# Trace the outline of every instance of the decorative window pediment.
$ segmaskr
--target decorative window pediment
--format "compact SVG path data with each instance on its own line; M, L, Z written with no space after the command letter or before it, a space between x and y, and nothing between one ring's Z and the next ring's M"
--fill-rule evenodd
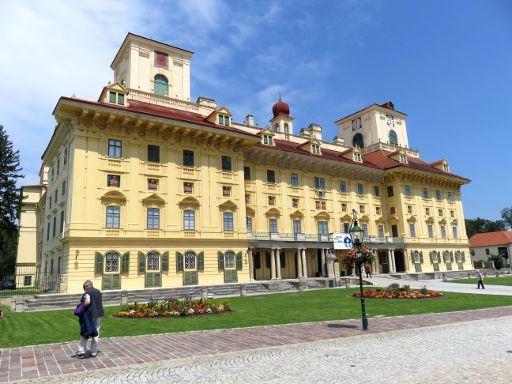
M407 222L411 223L415 223L417 220L415 215L411 215L407 220Z
M275 146L274 137L274 132L267 127L260 131L261 139L261 144L265 145L274 146Z
M116 203L114 204L124 205L126 202L126 196L122 193L118 191L110 191L106 193L101 197L102 202L105 204Z
M154 205L161 206L165 204L165 200L156 194L152 194L146 197L147 198L142 199L142 203L147 206L150 205Z
M361 152L358 146L353 148L351 148L344 152L339 155L349 160L359 163L363 163L363 160Z
M249 216L253 216L255 215L255 211L254 209L250 207L246 207L246 214Z
M211 113L206 119L207 120L215 124L223 126L228 126L228 127L232 125L232 114L229 109L223 106L221 106Z
M234 211L238 208L236 204L231 200L227 200L225 201L219 205L219 207L221 210L225 210Z
M330 215L325 211L320 211L313 217L318 220L326 220L330 219Z
M200 205L199 201L196 198L189 196L187 197L186 197L179 202L179 206L187 208L188 207L194 207L194 208Z
M446 224L447 222L445 218L442 218L439 220L439 224Z
M277 217L281 216L281 212L276 208L271 208L264 214L268 217Z
M350 223L353 219L353 217L349 214L347 213L341 217L341 221L343 222L350 221Z
M360 215L359 220L362 222L369 222L370 218L367 214L365 214L361 216Z
M300 210L296 210L290 214L290 217L293 219L299 219L304 217L304 215Z

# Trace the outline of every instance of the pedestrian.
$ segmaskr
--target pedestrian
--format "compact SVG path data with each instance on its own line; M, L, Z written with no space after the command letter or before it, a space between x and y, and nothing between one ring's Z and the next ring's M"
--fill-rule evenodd
M478 288L479 290L481 286L482 289L485 289L483 282L484 277L480 270L477 270L478 278L477 290Z
M97 357L98 349L99 332L104 314L104 311L102 301L102 293L97 289L93 287L93 283L89 280L86 280L83 284L84 294L82 295L81 302L83 303L84 309L83 315L79 317L80 329L80 340L76 356L80 359L87 357L86 351L88 337L92 338L90 349L90 357Z
M365 264L365 270L366 276L367 278L371 278L372 277L371 272L371 266L369 264Z

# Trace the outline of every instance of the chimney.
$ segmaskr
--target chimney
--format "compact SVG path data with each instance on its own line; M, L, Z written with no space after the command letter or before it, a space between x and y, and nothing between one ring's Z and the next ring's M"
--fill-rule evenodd
M253 115L250 114L246 116L245 125L250 126L254 126L254 119Z

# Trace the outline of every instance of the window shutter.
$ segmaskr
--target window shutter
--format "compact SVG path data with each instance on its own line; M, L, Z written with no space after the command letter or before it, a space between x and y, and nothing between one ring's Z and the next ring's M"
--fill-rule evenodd
M129 258L130 254L131 253L127 252L123 254L121 260L121 273L129 273Z
M183 272L183 254L179 252L176 252L176 271L179 272Z
M224 269L224 253L220 251L218 251L218 269L219 271L223 271Z
M169 252L167 251L163 253L161 257L162 263L162 272L169 272Z
M197 256L197 270L201 272L205 271L204 270L204 252L199 252Z
M433 264L432 250L431 252L430 250L429 255L430 259L430 263Z
M138 273L144 273L146 269L146 258L144 253L142 252L138 252Z
M242 252L238 252L236 255L236 268L239 272L240 271L243 269L242 255Z
M103 274L103 256L101 253L97 252L95 254L95 275L102 274Z
M154 274L152 273L147 273L145 276L145 288L153 287L153 280Z
M423 264L424 260L423 262L423 253L424 252L420 251L420 264Z

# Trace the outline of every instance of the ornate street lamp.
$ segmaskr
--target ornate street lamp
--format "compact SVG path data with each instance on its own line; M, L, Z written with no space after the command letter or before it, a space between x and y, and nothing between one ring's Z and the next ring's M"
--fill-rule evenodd
M354 266L358 269L359 275L360 296L362 315L362 321L363 331L368 331L368 321L366 313L362 280L362 268L363 264L367 262L371 262L371 256L368 256L368 251L363 249L363 245L362 241L364 233L363 229L358 225L357 214L356 210L354 208L353 213L353 222L349 232L352 238L353 247L355 254Z

